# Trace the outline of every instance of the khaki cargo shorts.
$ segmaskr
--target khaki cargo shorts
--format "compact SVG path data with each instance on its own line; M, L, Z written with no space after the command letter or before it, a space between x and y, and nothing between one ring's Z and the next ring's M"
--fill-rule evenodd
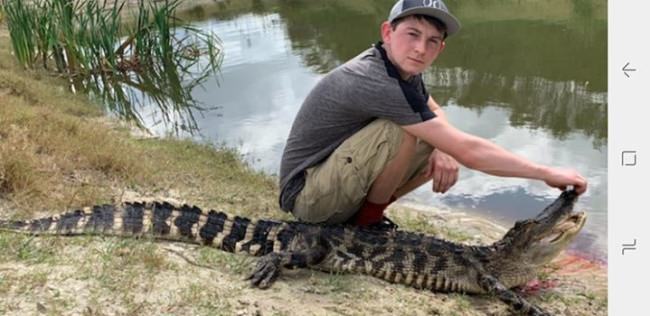
M293 213L300 221L315 223L342 223L352 217L361 207L372 184L386 166L397 154L404 132L400 126L387 120L375 120L342 143L323 163L307 169L306 174L305 186L296 198ZM432 147L419 139L416 152L412 163L404 179L395 179L400 182L400 187L425 170Z

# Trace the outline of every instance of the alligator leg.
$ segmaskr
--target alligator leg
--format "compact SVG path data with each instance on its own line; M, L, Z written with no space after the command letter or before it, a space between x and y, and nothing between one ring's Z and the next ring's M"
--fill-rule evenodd
M279 276L283 268L304 268L319 263L325 256L326 252L326 248L318 244L317 246L307 250L301 251L287 251L273 252L261 257L253 271L247 279L250 280L252 285L264 289L270 287Z
M519 314L533 316L550 316L552 315L538 306L532 304L522 297L513 291L507 288L496 278L490 275L483 275L479 277L479 284L488 293L496 295L500 300L506 303L511 307Z

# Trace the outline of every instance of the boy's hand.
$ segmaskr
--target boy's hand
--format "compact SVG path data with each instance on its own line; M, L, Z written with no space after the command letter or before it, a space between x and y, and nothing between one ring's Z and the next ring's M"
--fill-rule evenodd
M429 158L427 170L425 172L427 178L433 178L433 186L432 188L433 192L444 193L447 191L457 182L459 173L459 163L452 157L443 152L439 151L438 149L434 149Z
M583 194L586 190L588 185L586 179L582 176L575 170L554 168L549 168L546 172L544 179L543 179L549 186L563 190L565 190L567 186L572 185L574 186L575 190L578 194Z

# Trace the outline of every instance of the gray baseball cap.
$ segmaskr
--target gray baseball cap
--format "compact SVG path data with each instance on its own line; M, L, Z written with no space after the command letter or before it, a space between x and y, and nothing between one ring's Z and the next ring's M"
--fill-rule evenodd
M456 17L453 16L449 11L443 1L439 0L398 0L391 10L388 19L389 23L398 18L404 17L409 15L418 14L430 16L438 19L446 25L447 29L447 35L450 36L456 33L460 28L460 24Z

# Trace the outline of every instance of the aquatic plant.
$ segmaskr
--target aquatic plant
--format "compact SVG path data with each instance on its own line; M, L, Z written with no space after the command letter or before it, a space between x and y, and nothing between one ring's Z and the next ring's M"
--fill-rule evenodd
M67 78L73 91L81 90L101 98L111 111L120 117L134 121L142 127L142 118L138 113L138 107L149 101L153 101L163 115L163 119L184 130L192 130L194 123L192 111L202 107L193 99L190 91L210 75L218 72L222 59L222 53L219 39L215 34L202 31L176 18L174 13L182 0L152 1L138 0L134 10L124 10L127 0L108 1L90 0L2 0L2 7L9 30L15 57L27 69L43 68L54 74Z

